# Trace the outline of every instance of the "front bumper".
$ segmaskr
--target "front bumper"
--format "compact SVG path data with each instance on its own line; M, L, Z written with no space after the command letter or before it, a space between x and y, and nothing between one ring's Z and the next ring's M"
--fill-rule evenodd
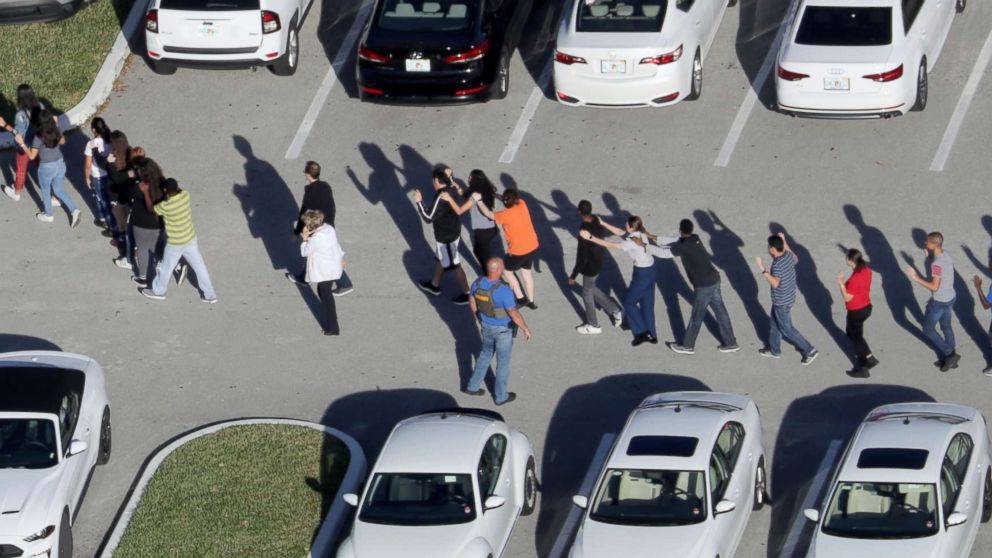
M17 539L0 537L0 558L49 558L52 554L52 547L54 536L44 540L36 541L33 543L26 543L21 539Z
M684 69L685 64L680 60L652 76L611 79L594 76L579 74L556 62L554 66L554 88L558 102L570 106L586 106L610 108L653 107L669 106L680 102L688 93L689 76Z
M65 19L73 15L89 2L85 0L16 0L9 2L0 2L0 24L17 24L50 22Z

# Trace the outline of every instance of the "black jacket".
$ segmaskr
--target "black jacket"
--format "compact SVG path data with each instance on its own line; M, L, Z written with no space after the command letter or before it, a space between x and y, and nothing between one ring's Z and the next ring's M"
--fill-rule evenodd
M606 252L605 248L579 236L576 260L575 265L570 275L571 279L575 280L579 274L588 277L597 276L601 272ZM601 239L606 237L607 233L604 227L596 221L582 223L579 230L589 231L592 236Z
M324 222L334 227L336 208L332 190L329 184L320 180L306 185L304 194L297 223L294 230L295 234L299 235L303 228L302 216L305 211L310 210L320 210L324 215Z
M442 243L452 243L461 236L461 223L458 215L451 207L449 203L440 199L441 193L447 192L453 199L457 199L457 195L453 188L447 187L435 193L435 197L429 211L421 201L416 205L422 218L428 223L432 224L436 241Z
M713 265L711 255L707 252L698 235L694 234L687 237L683 237L673 244L668 245L673 255L680 257L689 279L694 287L707 287L717 284L720 280L719 273Z

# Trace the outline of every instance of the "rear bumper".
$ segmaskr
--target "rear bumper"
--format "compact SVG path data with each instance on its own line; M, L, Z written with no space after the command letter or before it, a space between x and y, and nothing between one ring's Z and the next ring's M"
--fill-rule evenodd
M383 72L369 71L359 67L357 71L357 82L361 100L371 102L418 105L429 104L451 105L487 101L491 98L491 84L478 74L451 76L441 76L425 78L410 78L406 76L382 76Z
M875 92L867 93L805 91L797 87L792 83L776 78L776 86L777 106L780 111L788 114L824 118L869 118L898 116L908 111L915 99L909 97L902 89L900 84L887 84Z
M49 22L65 19L73 15L89 2L89 0L23 0L19 1L0 3L0 24L17 24Z
M228 48L193 48L164 42L160 34L145 32L147 54L150 60L180 67L207 69L240 69L270 65L282 58L285 53L285 35L281 32L265 36L259 45L254 47Z
M579 74L558 63L554 63L554 87L558 101L562 104L570 106L586 106L610 108L653 107L669 106L680 102L688 93L689 76L688 72L689 64L680 61L652 76L612 79Z

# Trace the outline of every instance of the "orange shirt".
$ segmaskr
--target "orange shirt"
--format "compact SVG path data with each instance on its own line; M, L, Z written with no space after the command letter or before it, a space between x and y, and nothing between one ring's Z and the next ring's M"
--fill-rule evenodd
M534 251L540 245L525 202L521 199L512 207L494 213L496 223L502 226L508 246L508 254L522 256Z

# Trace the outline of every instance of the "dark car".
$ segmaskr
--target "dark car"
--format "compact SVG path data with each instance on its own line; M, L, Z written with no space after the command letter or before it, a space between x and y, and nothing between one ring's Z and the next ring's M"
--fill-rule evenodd
M367 101L426 102L454 103L500 99L506 96L509 85L509 63L531 9L533 0L377 0L359 44L357 66L357 80L361 99Z
M96 0L0 0L0 24L14 24L56 21L70 17L86 5L94 2Z

